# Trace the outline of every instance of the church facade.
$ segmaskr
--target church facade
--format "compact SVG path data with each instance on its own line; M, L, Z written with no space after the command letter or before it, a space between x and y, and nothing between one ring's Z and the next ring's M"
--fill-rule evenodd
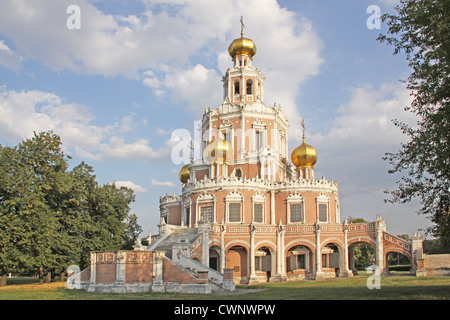
M413 265L421 246L420 236L409 242L387 233L385 221L379 215L374 222L356 224L342 223L341 219L338 183L321 178L316 180L314 166L318 159L316 150L306 143L304 122L302 144L293 150L288 150L288 133L289 121L280 106L267 106L264 102L264 74L251 64L257 48L252 40L244 37L241 31L241 37L234 40L228 48L232 64L223 77L223 103L216 108L206 108L199 127L201 140L198 159L194 158L180 170L181 194L172 196L168 195L160 197L160 234L152 237L150 249L165 248L170 258L181 255L220 272L232 269L235 283L254 283L337 277L348 277L353 275L353 247L360 242L369 243L375 247L376 257L374 262L381 270L385 270L387 253L395 250L409 257ZM191 241L184 234L195 231L200 235ZM178 244L176 251L167 247L170 242Z
M206 108L199 127L201 142L197 144L196 156L180 169L181 194L160 196L160 215L159 234L148 237L149 246L143 246L139 240L133 250L90 252L90 267L70 277L66 286L96 292L176 292L209 293L216 291L233 291L236 284L291 281L353 276L355 272L353 254L354 247L362 242L368 243L375 248L374 266L381 272L387 271L387 253L398 252L410 258L413 274L423 275L422 238L417 234L409 242L388 233L385 222L380 215L373 222L351 223L341 217L338 183L324 178L315 179L315 166L319 158L314 147L306 143L304 122L302 144L293 150L288 150L288 133L289 121L280 106L267 106L264 102L264 74L251 64L257 48L252 40L244 37L241 31L241 37L234 40L228 48L232 64L223 77L223 103L216 108Z

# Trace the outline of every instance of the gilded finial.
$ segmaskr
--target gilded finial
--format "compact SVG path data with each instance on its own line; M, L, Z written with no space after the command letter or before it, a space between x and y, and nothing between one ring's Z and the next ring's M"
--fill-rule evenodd
M305 123L303 118L302 120L301 125L303 129L303 134L302 139L303 137L303 143L305 143Z
M243 37L243 30L245 26L243 21L243 17L242 15L240 19L241 27L241 37Z

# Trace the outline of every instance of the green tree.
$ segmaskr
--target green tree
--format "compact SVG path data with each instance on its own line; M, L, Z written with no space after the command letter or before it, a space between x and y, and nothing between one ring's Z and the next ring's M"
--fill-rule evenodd
M93 173L93 168L83 162L69 171L68 166L69 158L62 153L60 137L50 132L36 133L32 139L25 140L13 148L0 146L0 271L1 277L0 286L6 284L6 272L16 270L37 270L39 275L39 282L43 284L44 274L51 275L58 269L62 274L69 265L77 264L84 268L87 264L88 251L129 248L142 230L137 222L137 217L130 213L130 205L135 199L133 191L124 187L118 188L114 185L99 186Z
M388 35L379 35L378 40L394 47L394 55L404 51L407 60L412 70L407 82L407 88L411 90L414 99L410 106L404 109L417 115L417 124L412 126L394 119L394 124L400 128L409 139L407 143L402 144L399 152L386 154L385 160L389 161L392 166L390 173L398 173L402 174L401 180L397 182L397 190L386 191L393 196L387 201L402 203L408 202L417 197L421 203L420 213L428 216L435 225L430 231L436 236L442 238L446 245L450 247L450 140L450 79L449 75L450 67L450 0L402 0L396 8L397 14L386 14L381 18L389 26Z

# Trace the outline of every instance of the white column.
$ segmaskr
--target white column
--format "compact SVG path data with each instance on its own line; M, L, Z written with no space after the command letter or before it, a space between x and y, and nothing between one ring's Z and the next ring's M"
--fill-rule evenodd
M152 287L152 292L164 292L165 290L162 277L163 275L163 259L165 252L166 251L153 251L153 273L154 277Z
M348 256L349 258L348 243L348 230L347 219L343 227L344 229L344 259L343 264L344 262L343 271L343 275L347 277L349 277L353 276L353 274L349 269L349 263Z
M90 255L90 284L95 284L96 282L96 266L97 256L95 252L91 252Z
M315 276L316 280L319 279L324 278L324 273L322 272L321 263L321 258L320 237L320 225L318 224L316 224L316 269L316 274Z
M273 190L271 190L271 220L271 224L274 225L276 224L275 219L275 191Z
M116 278L115 283L118 284L124 284L125 282L126 268L126 254L123 252L119 251L117 252L116 261Z
M255 266L255 254L254 235L256 230L255 226L251 225L250 228L250 279L248 280L252 281L252 280L256 279Z
M221 225L220 228L221 228L220 249L220 263L219 272L223 273L225 268L225 245L224 236L226 229L227 228L223 225Z
M383 233L385 230L385 225L384 221L379 214L377 217L375 229L376 233L376 255L375 253L376 265L378 266L381 273L384 272L384 267L383 246Z
M245 121L244 112L241 112L241 159L244 159L245 151Z

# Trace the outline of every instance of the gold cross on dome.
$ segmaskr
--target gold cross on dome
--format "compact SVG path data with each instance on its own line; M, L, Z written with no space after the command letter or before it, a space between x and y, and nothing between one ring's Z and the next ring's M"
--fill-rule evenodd
M303 129L303 140L305 140L305 124L304 119L302 119L301 124L301 125Z
M243 36L243 30L245 26L243 21L243 17L242 15L240 19L241 27L241 36Z

